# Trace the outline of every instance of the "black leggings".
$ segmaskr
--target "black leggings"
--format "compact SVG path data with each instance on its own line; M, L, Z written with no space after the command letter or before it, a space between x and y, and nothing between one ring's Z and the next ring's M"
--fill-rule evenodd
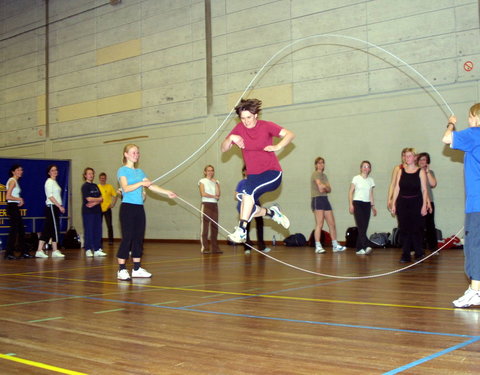
M366 249L369 245L369 241L367 237L367 229L369 224L371 209L371 202L357 201L353 200L354 212L354 216L357 228L358 228L358 235L356 243L356 250Z
M122 203L120 207L120 219L122 234L122 239L117 254L117 258L124 259L129 259L129 252L131 252L132 258L141 258L143 251L143 245L146 223L146 217L143 205L132 204L128 203Z
M60 211L58 207L54 205L48 205L45 210L45 215L46 217L43 230L39 239L42 241L47 242L52 238L52 242L57 242L58 244L59 238L59 221Z
M423 249L422 245L424 226L424 218L421 214L421 210L423 202L422 195L412 197L398 197L396 206L403 253L401 258L410 259L410 251L415 251L416 258L423 255Z
M7 203L7 213L9 217L10 221L10 229L6 251L7 255L14 255L15 250L21 251L22 253L26 252L24 239L25 235L24 226L19 207L17 203Z

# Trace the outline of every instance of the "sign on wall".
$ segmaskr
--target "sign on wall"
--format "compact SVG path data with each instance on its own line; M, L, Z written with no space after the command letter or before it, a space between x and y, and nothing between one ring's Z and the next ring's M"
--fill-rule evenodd
M10 176L9 172L12 166L17 164L23 167L23 175L19 182L21 189L21 196L24 200L25 204L20 209L24 224L26 233L33 232L41 232L43 228L45 215L46 199L44 185L47 178L47 168L52 165L56 165L58 169L57 181L62 190L62 203L66 210L64 214L61 216L60 227L61 232L65 232L68 227L70 187L70 182L71 160L39 159L0 158L0 238L2 242L1 249L5 248L10 227L6 207L6 184Z

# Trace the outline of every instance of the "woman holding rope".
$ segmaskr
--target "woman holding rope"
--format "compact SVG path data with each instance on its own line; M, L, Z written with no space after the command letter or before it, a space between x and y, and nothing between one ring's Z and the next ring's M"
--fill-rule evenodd
M122 233L122 238L119 249L117 253L117 259L119 266L117 277L120 280L130 280L131 277L137 278L149 278L153 275L141 267L141 259L143 251L143 245L146 223L146 219L144 207L144 187L156 193L165 195L170 198L177 198L176 194L157 185L152 184L146 177L145 173L140 169L136 167L140 156L139 147L133 144L128 144L124 147L123 156L123 166L118 169L117 176L122 192L122 203L120 207L120 218ZM126 261L129 257L130 251L132 256L134 265L131 276L126 268Z
M255 217L269 217L287 229L290 224L288 218L282 213L277 205L273 205L269 208L262 207L254 204L264 193L276 190L280 186L282 178L282 170L275 152L288 145L295 137L294 133L272 122L258 119L258 115L261 110L261 101L257 99L242 99L235 109L236 113L241 121L232 130L222 143L221 148L222 152L229 151L234 144L242 150L243 157L247 170L247 178L243 192L237 197L241 201L239 225L235 229L228 237L233 243L246 243L246 232L247 224ZM278 144L272 144L273 137L283 138Z

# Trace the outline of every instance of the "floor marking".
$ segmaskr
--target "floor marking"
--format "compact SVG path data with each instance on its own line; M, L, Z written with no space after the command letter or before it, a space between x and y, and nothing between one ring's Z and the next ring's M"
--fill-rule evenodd
M257 294L251 293L235 292L189 288L149 285L143 284L145 285L137 285L144 288L157 289L162 290L181 291L207 293L212 294L244 296L249 296L261 298L267 298L298 301L318 302L356 305L405 308L418 309L435 310L454 311L458 308L450 307L420 306L416 305L409 305L393 304L369 302L322 299L304 297L282 296L277 296L269 294ZM113 285L118 285L118 281L100 281L84 279L72 279L49 276L29 275L29 277L44 278L46 279L74 281L89 283ZM478 312L478 309L469 308L468 311ZM71 298L84 298L77 296L71 296Z
M212 298L217 297L221 297L225 294L212 294L214 295L210 295L199 297L202 298Z
M44 369L53 371L64 374L73 375L87 375L87 374L58 367L49 365L42 363L29 360L2 354L0 354L0 359L4 359L20 363L27 365Z
M469 345L478 341L480 341L480 337L476 337L464 342L443 350L431 355L410 363L393 370L387 372L382 375L391 375L399 373L416 366L436 358L453 351Z
M125 308L120 308L116 309L107 310L92 312L95 314L100 314L112 312L121 311L125 310Z
M64 317L51 317L53 318L48 318L33 320L28 321L28 323L34 323L48 321L55 320L64 319Z
M165 302L161 302L153 304L152 305L156 306L160 305L164 305L169 304L176 303L179 301L167 301Z

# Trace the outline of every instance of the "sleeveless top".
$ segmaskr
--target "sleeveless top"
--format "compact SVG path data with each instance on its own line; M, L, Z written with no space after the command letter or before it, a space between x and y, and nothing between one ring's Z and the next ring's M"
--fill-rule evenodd
M421 196L421 190L420 169L419 167L415 173L407 173L403 168L400 179L399 184L400 191L399 192L399 196L403 198L411 198Z

